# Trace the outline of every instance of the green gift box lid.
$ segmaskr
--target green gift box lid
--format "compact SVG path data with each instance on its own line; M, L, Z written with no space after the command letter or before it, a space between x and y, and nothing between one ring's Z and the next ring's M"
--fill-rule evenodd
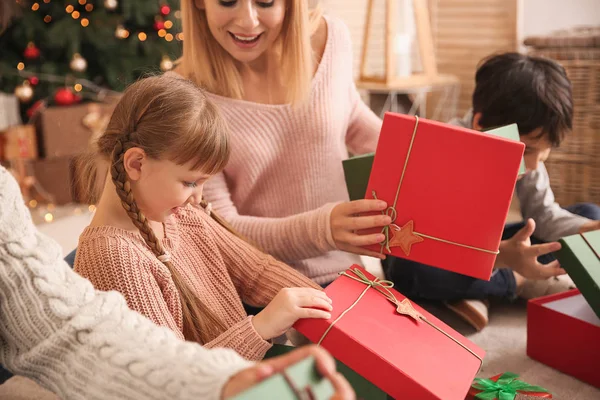
M336 369L350 384L355 392L357 400L387 400L388 398L387 394L350 368L336 359ZM267 351L265 358L266 359L285 354L298 348L286 345L274 344L272 348Z
M560 240L562 247L556 254L562 268L565 269L595 313L600 317L600 230L565 237Z
M369 153L364 155L353 157L342 161L346 184L350 200L355 200L364 199L369 180L375 154L376 153Z
M520 137L517 124L512 124L504 126L484 131L487 133L513 140L520 142ZM521 175L525 174L526 171L524 161L522 158L518 174Z
M267 399L290 400L297 400L300 398L309 398L317 400L328 400L334 395L335 391L330 381L319 376L316 367L314 357L308 357L289 367L284 371L285 375L281 373L275 375L258 384L233 398L235 400L263 400ZM309 391L313 397L308 397ZM289 378L288 382L285 376Z

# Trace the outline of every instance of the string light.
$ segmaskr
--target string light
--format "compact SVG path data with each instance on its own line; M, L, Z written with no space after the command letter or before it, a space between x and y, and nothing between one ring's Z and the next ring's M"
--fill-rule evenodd
M85 5L87 1L88 0L80 0L78 1L80 5Z
M49 203L47 206L47 210L51 212L54 211L55 211L56 206L52 203Z
M158 32L158 36L161 37L165 37L167 33L165 29L160 29Z
M183 32L179 32L181 33L176 34L176 39L180 41L184 40L183 39Z
M73 19L78 19L80 16L80 12L78 11L73 11L72 15L71 13Z
M146 33L142 32L141 31L138 35L138 39L143 42L144 41L148 38L147 37Z
M33 12L34 11L37 11L40 7L39 2L38 4L37 2L33 4L31 8Z
M164 25L166 29L169 29L173 27L173 22L169 20L165 21Z
M180 19L181 17L181 11L179 10L177 10L174 14L177 19Z
M52 21L52 17L50 15L46 15L43 20L44 20L45 23L48 23Z
M54 219L54 218L53 214L49 212L44 215L44 220L48 223L52 222Z
M51 0L43 0L43 2L47 4L50 3Z
M68 5L65 9L66 12L68 13L72 13L74 11L74 7L72 5Z
M74 90L77 92L81 92L83 87L82 86L82 85L78 83L74 85Z
M96 211L96 206L94 205L89 205L88 209L90 213L91 212L92 213Z
M29 201L29 207L32 208L36 208L38 203L37 200L33 199Z
M168 33L165 37L165 39L167 42L171 42L173 39L173 35L169 33L169 35Z
M17 69L20 71L22 71L25 67L24 63L23 62L19 62L17 65Z
M89 3L90 4L86 4L85 9L87 12L91 12L92 11L94 7L93 4Z
M89 20L87 18L83 18L80 22L83 27L87 27L89 24Z

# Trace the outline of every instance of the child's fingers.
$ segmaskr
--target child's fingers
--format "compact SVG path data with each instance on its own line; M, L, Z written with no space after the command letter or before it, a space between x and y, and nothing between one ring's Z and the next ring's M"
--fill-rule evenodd
M547 264L541 264L539 270L540 268L540 273L542 278L546 278L563 275L567 273L566 272L562 267L561 269L560 264L558 260L555 260Z
M352 233L348 233L343 236L343 242L349 245L359 247L367 246L377 244L379 244L385 240L385 236L381 233L377 233L365 235L361 235Z
M530 255L533 256L537 257L560 250L561 246L560 243L556 242L550 242L552 243L548 243L536 245L532 245L529 249Z
M297 305L299 307L303 307L319 308L330 312L333 308L331 303L323 298L316 296L310 296L302 296L298 298Z
M357 398L353 389L347 380L339 372L334 374L329 378L331 382L335 389L335 393L332 398L332 400L353 400Z
M315 308L299 308L298 311L297 318L300 319L308 318L321 319L330 319L331 317L331 313L327 311L322 310Z

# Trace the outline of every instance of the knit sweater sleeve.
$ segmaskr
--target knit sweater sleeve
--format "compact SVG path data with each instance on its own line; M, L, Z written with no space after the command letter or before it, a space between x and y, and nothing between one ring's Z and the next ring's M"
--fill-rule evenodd
M321 287L291 267L260 251L247 242L232 234L209 217L204 217L209 234L215 238L216 245L226 264L230 276L242 300L248 304L256 306L266 306L281 289L289 287L312 287L320 290Z
M128 245L118 238L97 237L80 244L74 270L85 278L89 279L97 290L108 291L114 290L122 294L125 298L129 308L140 313L158 325L167 327L175 332L180 339L184 339L183 334L183 320L180 299L176 288L168 273L157 277L150 272L150 262L142 257L134 246Z
M49 238L37 233L21 197L18 186L6 170L0 167L0 362L12 372L32 378L64 399L95 399L116 398L130 400L153 399L220 399L223 386L231 376L250 365L231 350L225 349L208 350L196 344L179 341L170 329L157 326L139 314L127 308L124 298L119 293L95 291L91 283L71 270L62 258L59 246Z
M264 251L285 262L290 262L319 256L329 251L335 250L336 246L331 233L331 211L337 203L329 203L314 210L282 218L259 217L240 214L232 200L225 174L222 172L212 177L209 181L205 183L203 192L204 196L212 205L214 210L231 224L240 233L259 245Z

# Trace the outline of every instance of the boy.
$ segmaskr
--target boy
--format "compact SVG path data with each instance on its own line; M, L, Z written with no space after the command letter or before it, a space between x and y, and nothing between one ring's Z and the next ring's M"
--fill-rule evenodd
M513 299L520 297L527 299L568 290L573 283L556 277L565 273L551 254L560 248L560 244L555 241L564 236L600 228L600 206L593 204L579 204L563 209L555 201L544 164L552 147L558 147L572 128L573 105L571 84L563 68L553 61L516 53L506 53L487 58L475 73L476 86L472 102L473 109L462 119L450 121L454 125L481 130L517 123L521 140L526 146L524 157L527 173L517 182L516 190L525 222L505 226L495 270L490 281L484 281L399 258L389 257L383 262L386 279L394 281L397 289L409 298L446 301L449 307L480 331L488 322L487 297Z

